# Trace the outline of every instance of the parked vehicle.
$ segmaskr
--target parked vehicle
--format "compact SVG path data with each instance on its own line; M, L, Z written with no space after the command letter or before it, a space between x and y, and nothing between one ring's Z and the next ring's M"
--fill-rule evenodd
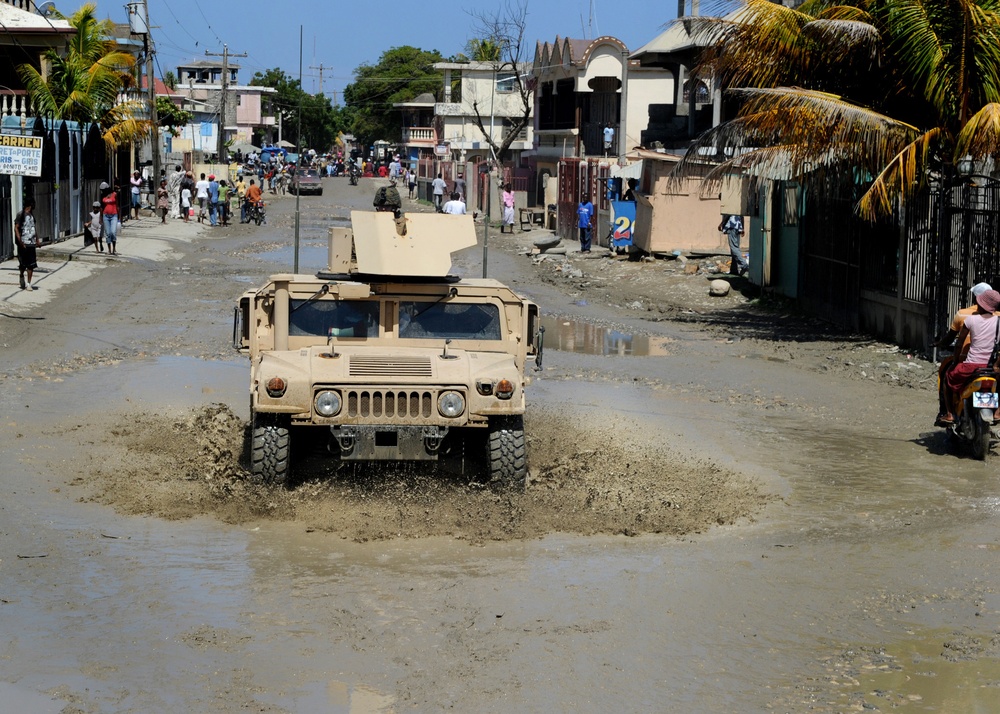
M979 371L957 397L951 408L955 418L953 423L947 426L949 436L957 443L970 448L972 454L976 459L984 460L988 457L992 438L991 429L996 411L1000 404L997 382L999 374L987 368Z
M300 168L293 174L290 191L298 195L309 193L317 195L322 195L323 191L322 181L318 170L309 168L305 169Z
M353 211L352 228L331 228L329 267L315 275L274 275L261 287L242 295L234 316L234 347L250 356L251 436L249 460L254 481L278 485L287 483L297 450L318 444L320 457L340 464L363 461L435 461L448 456L463 464L478 457L488 480L504 488L521 489L526 483L527 457L524 423L527 361L542 363L538 307L496 280L468 280L449 275L452 251L476 245L473 217L411 213L402 227L389 213Z

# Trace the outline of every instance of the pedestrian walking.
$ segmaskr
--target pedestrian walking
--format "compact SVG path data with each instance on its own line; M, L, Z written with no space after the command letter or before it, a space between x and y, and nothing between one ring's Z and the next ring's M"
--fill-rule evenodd
M241 214L240 219L240 224L245 224L247 221L246 215L247 211L245 203L245 198L247 187L242 173L238 173L235 188L237 196L237 199Z
M103 225L101 205L100 201L94 201L92 205L92 209L89 215L89 219L85 225L85 233L97 252L104 252L103 237Z
M447 189L447 185L442 176L442 173L439 172L437 176L432 183L432 192L434 204L438 213L442 212L443 208L443 198Z
M160 182L157 192L156 208L161 218L161 223L165 224L167 214L169 210L169 191L167 185L167 180L163 178Z
M219 219L222 226L229 226L230 198L232 191L226 180L220 180L218 192L219 196L218 202L220 214Z
M450 196L451 200L444 204L443 213L454 215L466 215L466 205L460 198L458 191L453 191Z
M17 247L20 289L31 291L35 289L32 284L33 272L37 267L37 253L36 249L39 242L33 213L34 201L29 198L24 201L23 209L16 216L14 222L14 234Z
M135 170L130 179L131 188L130 201L130 206L135 219L139 219L139 211L141 204L141 188L143 182L139 171Z
M466 181L462 172L459 172L454 182L454 191L459 194L459 200L466 202Z
M591 252L592 234L592 222L595 211L588 195L584 194L582 197L577 209L578 217L579 238L581 246L580 252L587 253Z
M211 226L218 226L219 222L219 185L214 174L209 176L208 195L209 193L209 217Z
M181 218L180 189L181 191L181 183L185 176L185 173L180 165L175 165L175 171L169 176L168 183L168 188L170 195L171 216L174 218Z
M409 166L406 170L406 180L408 188L409 195L407 196L411 199L413 199L415 195L416 183L416 174Z
M192 190L186 185L181 191L181 211L184 222L189 222L192 206Z
M509 227L512 235L514 232L515 216L515 197L511 183L506 183L503 188L502 196L501 196L503 207L501 233L503 233L505 227Z
M741 239L744 234L743 216L724 214L718 229L727 235L731 254L730 274L741 276L747 272L749 266L741 251Z
M202 223L208 212L209 192L209 182L206 178L206 173L200 173L200 179L195 185L195 194L199 207L198 223Z
M117 255L117 235L119 226L118 203L117 192L106 182L102 182L99 187L101 194L102 217L105 237L108 247L108 251L110 255Z

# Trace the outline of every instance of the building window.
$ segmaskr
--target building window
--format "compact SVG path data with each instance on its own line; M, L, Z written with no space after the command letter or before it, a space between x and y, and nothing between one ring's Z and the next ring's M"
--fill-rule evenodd
M699 80L696 84L695 104L704 104L709 103L709 91L707 83ZM689 80L684 83L683 97L682 101L685 103L690 103L690 86L691 80Z
M515 89L515 85L516 75L511 72L505 72L496 74L496 91L500 94L512 93Z

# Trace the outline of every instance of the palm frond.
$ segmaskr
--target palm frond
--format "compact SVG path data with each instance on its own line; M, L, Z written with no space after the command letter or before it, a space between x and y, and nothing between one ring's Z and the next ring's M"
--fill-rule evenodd
M866 59L870 62L875 61L879 53L881 42L881 37L877 29L867 21L840 19L825 19L821 18L807 23L802 28L803 35L822 45L825 52L843 55L850 55L859 59Z
M956 162L961 157L970 156L975 159L1000 155L1000 103L991 103L984 106L970 118L959 134L955 144L954 158Z
M684 18L683 23L696 43L710 45L699 66L702 70L711 67L725 86L770 86L793 83L801 76L807 64L808 40L802 35L801 28L815 18L811 16L768 0L748 0L746 5L730 18Z
M919 188L925 184L931 157L940 146L943 133L940 128L934 128L922 134L901 149L893 159L887 163L860 200L857 208L860 215L867 220L873 220L882 215L892 215L895 199L911 197Z

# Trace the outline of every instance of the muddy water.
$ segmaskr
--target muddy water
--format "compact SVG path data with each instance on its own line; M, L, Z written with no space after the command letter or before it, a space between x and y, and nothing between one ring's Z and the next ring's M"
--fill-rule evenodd
M402 711L661 710L667 700L675 710L725 712L764 709L837 711L907 702L913 711L989 711L1000 675L989 637L1000 625L997 597L995 474L978 463L940 455L934 436L886 438L805 417L780 416L747 422L718 440L713 455L724 463L742 463L785 497L762 520L683 539L550 536L530 541L469 545L444 538L352 543L290 523L270 522L232 528L204 518L177 522L115 516L100 506L76 502L62 475L82 455L70 442L47 439L44 424L66 421L68 404L87 404L95 393L105 398L89 419L114 421L119 408L161 405L172 410L223 400L245 416L246 363L161 357L32 384L30 403L17 392L5 391L1 444L15 467L4 469L0 486L20 498L0 505L6 538L0 546L0 664L7 693L44 712L47 692L83 711L268 711L373 713ZM549 407L575 410L606 426L608 408L642 418L650 437L678 443L718 424L719 405L628 386L539 380L532 398Z
M305 215L300 219L299 272L310 275L328 266L328 237L330 227L350 227L349 219L337 216L318 217ZM291 242L274 250L257 253L258 257L265 261L292 266L294 262L294 243ZM295 235L292 230L289 235Z
M609 356L664 356L670 353L671 338L629 333L613 327L602 326L588 322L557 316L542 316L541 326L545 328L545 348L582 354Z

